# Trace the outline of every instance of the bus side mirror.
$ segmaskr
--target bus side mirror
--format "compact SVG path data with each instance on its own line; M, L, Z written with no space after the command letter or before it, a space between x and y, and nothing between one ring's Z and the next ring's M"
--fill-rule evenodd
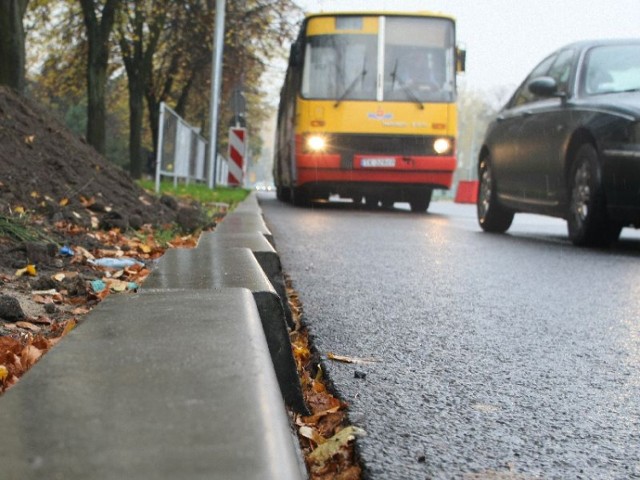
M466 50L460 48L456 48L456 72L460 73L465 71L466 69Z
M291 45L289 60L289 65L293 67L298 67L302 66L302 47L301 42L297 41Z

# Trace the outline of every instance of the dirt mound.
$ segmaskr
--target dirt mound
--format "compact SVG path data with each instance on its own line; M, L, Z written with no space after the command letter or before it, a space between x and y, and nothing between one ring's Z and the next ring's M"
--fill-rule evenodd
M191 208L180 205L173 199L163 198L159 199L140 188L126 173L99 154L82 139L73 134L42 106L4 87L0 87L0 221L8 217L15 219L17 214L26 212L26 222L38 223L37 227L48 231L48 239L57 244L65 244L64 232L54 228L46 228L60 223L77 225L86 229L110 229L116 227L124 231L129 228L137 229L146 224L157 226L180 220ZM33 252L28 252L29 243L2 236L0 243L0 269L11 268L24 264L28 256L34 257ZM81 245L91 241L91 235L84 238L74 238L74 243Z
M175 218L175 212L137 186L120 168L109 162L81 139L72 133L40 105L16 94L9 89L0 86L0 213L6 213L18 207L43 213L49 217L66 217L78 223L90 224L92 214L87 209L88 204L94 213L109 212L112 217L136 224L170 222Z

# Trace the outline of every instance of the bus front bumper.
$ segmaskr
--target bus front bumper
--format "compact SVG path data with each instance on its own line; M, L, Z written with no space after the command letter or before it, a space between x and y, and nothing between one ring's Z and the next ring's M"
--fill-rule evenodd
M420 184L437 188L447 189L451 187L457 162L455 156L401 156L379 155L354 155L351 168L345 168L342 164L341 156L336 154L302 154L297 156L297 185L301 186L311 183L332 183L351 182L385 184Z

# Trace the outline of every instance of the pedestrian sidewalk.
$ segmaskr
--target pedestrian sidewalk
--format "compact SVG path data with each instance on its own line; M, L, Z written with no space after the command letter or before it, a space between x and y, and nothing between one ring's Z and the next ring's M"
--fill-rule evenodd
M283 302L247 248L228 247L228 259L223 246L203 251L206 241L191 253L181 252L164 256L139 294L107 297L84 321L25 375L17 385L0 397L0 470L2 479L64 478L69 479L306 479L304 464L284 405L281 386L288 404L297 411L305 410L297 377L292 377L290 344L283 348L287 330ZM248 228L256 229L256 218L246 212L261 214L254 194L238 208L238 217L251 217ZM244 220L234 220L236 231L219 235L245 235L240 225ZM177 259L182 256L193 268L189 269Z

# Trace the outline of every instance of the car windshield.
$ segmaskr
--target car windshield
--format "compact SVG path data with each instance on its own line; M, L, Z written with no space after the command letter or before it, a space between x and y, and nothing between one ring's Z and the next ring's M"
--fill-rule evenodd
M615 45L595 47L588 52L584 66L583 87L585 95L595 95L640 90L640 44L631 44L627 45Z
M336 19L338 26L347 22L345 33L317 34L309 36L306 43L301 96L306 98L323 99L336 99L338 104L344 100L379 100L423 102L428 101L452 101L455 93L454 36L453 23L448 19L430 18L396 17L380 17L378 31L370 32L363 28L361 33L352 33L362 27L362 17L346 17Z

